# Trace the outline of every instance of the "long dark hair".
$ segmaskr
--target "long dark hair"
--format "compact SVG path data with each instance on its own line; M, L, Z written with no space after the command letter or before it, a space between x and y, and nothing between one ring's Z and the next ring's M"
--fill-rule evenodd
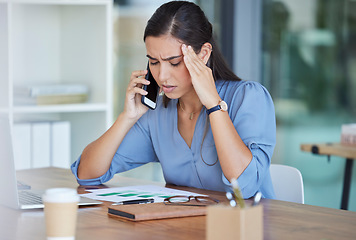
M171 1L160 6L148 21L144 33L144 42L147 36L157 37L169 34L179 40L183 43L191 46L198 55L203 45L208 42L212 45L212 51L206 66L212 69L212 73L215 81L219 79L231 81L240 81L241 79L234 74L227 64L216 43L213 36L212 26L199 6L191 2L183 1ZM204 134L201 149L208 130L209 122L209 117L206 121ZM218 161L218 159L213 163L206 163L202 155L202 151L200 151L201 157L204 163L209 166L215 165ZM165 95L163 98L164 106L167 107L169 100Z
M211 67L214 80L220 79L232 81L242 80L234 74L227 64L216 43L213 36L212 26L199 6L191 2L183 1L171 1L160 6L148 21L144 33L144 42L147 36L157 37L169 34L183 42L184 44L192 46L195 52L199 53L203 44L209 42L212 46L213 50L206 66ZM166 98L165 105L167 103Z

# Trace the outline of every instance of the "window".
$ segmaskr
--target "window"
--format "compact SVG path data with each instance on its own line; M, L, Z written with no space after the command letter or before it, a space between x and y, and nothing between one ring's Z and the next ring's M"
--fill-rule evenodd
M306 203L330 207L339 208L340 204L343 173L344 159L332 157L329 164L325 157L315 156L300 151L299 147L300 143L325 142L340 142L341 124L356 122L356 1L346 0L302 0L298 1L288 0L272 1L262 1L263 6L262 45L262 84L270 91L275 103L277 122L277 146L274 154L273 161L293 165L299 168L304 176ZM355 177L349 199L356 199ZM356 209L356 204L350 200L349 209Z

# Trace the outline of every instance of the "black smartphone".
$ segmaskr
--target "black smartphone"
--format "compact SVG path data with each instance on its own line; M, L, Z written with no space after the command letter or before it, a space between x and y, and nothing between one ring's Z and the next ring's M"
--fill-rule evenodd
M147 91L149 93L146 95L142 95L141 102L153 110L156 108L157 102L158 93L159 87L157 83L153 77L151 73L149 68L149 64L148 63L147 68L148 72L144 78L150 81L150 84L148 85L143 85L143 89Z

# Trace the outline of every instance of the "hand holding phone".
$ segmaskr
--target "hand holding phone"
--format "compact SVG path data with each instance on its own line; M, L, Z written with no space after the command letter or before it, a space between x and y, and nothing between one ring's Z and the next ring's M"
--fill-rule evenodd
M151 82L150 83L149 85L143 85L143 89L148 92L148 94L141 97L141 102L153 110L156 108L157 103L157 99L159 87L157 83L153 77L151 73L149 67L149 63L147 66L148 73L144 78Z

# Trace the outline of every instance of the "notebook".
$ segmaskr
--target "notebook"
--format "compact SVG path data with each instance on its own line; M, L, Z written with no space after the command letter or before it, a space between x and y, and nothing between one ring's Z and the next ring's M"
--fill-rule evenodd
M192 206L170 205L166 205L163 203L149 203L147 204L143 204L121 205L113 205L108 207L108 212L109 216L116 217L132 221L140 221L161 219L172 218L184 217L199 216L206 215L207 210L207 206Z
M37 191L27 190L31 187L25 183L18 183L16 177L15 165L14 161L13 152L12 138L8 113L0 113L0 182L0 204L9 207L19 209L28 209L43 208L44 206L42 202L42 195L45 190L41 191ZM77 205L92 205L101 204L102 202L87 198L81 197L80 201Z

